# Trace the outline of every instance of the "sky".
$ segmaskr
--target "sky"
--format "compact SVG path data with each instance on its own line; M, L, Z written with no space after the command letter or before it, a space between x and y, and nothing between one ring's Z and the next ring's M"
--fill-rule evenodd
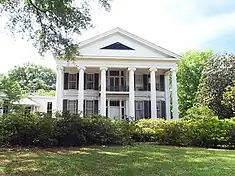
M193 50L202 50L211 49L215 52L224 52L235 53L235 0L215 0L211 1L205 0L166 0L162 1L154 0L147 0L143 1L139 0L113 0L111 12L107 12L103 10L97 5L92 5L92 13L94 28L84 31L82 35L78 40L81 41L112 29L118 27L123 29L158 45L174 52L180 54L190 49ZM55 62L52 56L48 55L42 57L38 54L36 49L28 42L19 37L13 38L2 31L5 21L0 19L0 58L1 62L0 67L0 73L6 73L16 65L21 65L27 62L31 62L49 67L55 69Z

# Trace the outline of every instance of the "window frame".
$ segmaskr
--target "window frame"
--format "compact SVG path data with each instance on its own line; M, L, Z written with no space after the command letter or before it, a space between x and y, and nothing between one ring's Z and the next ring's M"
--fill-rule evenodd
M73 89L71 90L77 89L77 74L70 74L69 72L68 77L68 89ZM73 84L75 84L75 88L74 85ZM73 80L74 79L76 80Z
M52 113L52 102L47 102L47 113Z
M162 113L161 112L161 102L162 101L158 100L156 102L156 110L157 118L161 117Z
M144 117L144 101L136 101L136 107L135 105L136 109L136 118L139 119L143 119ZM142 118L141 116L137 116L138 112L143 112L142 113ZM138 107L137 103L141 103L141 107L139 110ZM139 113L139 114L140 114L141 113Z
M86 76L85 80L86 78L86 82L85 89L87 89L94 90L95 88L95 74L87 73L86 72ZM92 83L92 88L88 88L88 84L91 83ZM92 80L90 80L89 81L88 76L92 76Z
M85 111L86 116L90 116L94 115L95 111L95 101L93 100L86 100L85 103L85 109L86 113ZM89 105L93 105L90 107L88 107L88 103L92 103Z
M76 107L77 105L76 105L76 102L77 102L76 100L69 100L67 101L67 111L73 114L76 114L77 112L76 112ZM73 102L74 104L72 104ZM73 109L73 108L75 108ZM73 106L72 105L73 105ZM72 108L71 108L72 107Z

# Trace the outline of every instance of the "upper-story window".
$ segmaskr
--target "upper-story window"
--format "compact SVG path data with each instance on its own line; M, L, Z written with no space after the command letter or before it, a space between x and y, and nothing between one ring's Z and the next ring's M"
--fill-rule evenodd
M95 85L94 81L95 83L94 74L86 74L86 79L85 77L86 81L86 89L94 89Z
M71 89L77 89L77 74L69 74L68 77L68 88Z

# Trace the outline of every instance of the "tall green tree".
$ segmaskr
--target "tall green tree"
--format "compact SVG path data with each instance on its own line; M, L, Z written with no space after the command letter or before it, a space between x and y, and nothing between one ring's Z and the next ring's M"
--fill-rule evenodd
M9 104L13 104L11 103L16 102L20 100L23 94L23 92L19 84L16 82L10 79L6 76L4 76L0 78L0 103L3 104L3 102L7 102Z
M223 97L222 104L223 104L228 108L232 109L233 113L234 116L235 114L235 84L234 86L235 82L232 86L228 86L225 91L223 95Z
M52 69L43 67L44 66L36 65L31 63L27 63L21 66L17 66L13 69L8 72L9 79L18 83L23 90L28 90L26 91L33 90L37 90L41 89L48 90L55 90L56 86L56 73Z
M198 87L205 64L208 58L212 56L212 51L202 51L204 52L198 51L188 51L183 55L182 59L178 65L177 77L178 87L179 108L179 112L181 117L183 117L186 113L186 111L194 105L196 101L196 96L198 89Z
M43 54L49 51L55 55L60 57L64 56L68 59L74 58L78 53L77 39L78 39L83 30L87 30L88 28L92 26L91 8L94 2L99 3L105 10L109 11L111 7L110 2L112 0L0 0L0 15L4 13L4 17L9 17L6 27L14 34L18 32L22 34L23 38L32 39L34 44L38 49L39 53Z
M207 106L213 110L215 114L219 116L221 118L228 118L233 116L233 112L232 108L226 106L223 102L223 95L226 90L227 86L233 85L233 83L235 79L235 55L224 53L226 54L217 54L207 60L205 67L205 69L203 70L201 82L199 87L198 98L199 103L204 105Z

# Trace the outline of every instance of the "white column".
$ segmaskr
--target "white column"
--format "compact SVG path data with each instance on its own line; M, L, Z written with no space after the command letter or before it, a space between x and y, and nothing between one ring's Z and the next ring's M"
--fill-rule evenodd
M84 66L80 66L79 68L78 66L79 74L79 81L78 96L78 113L81 113L82 118L84 113L84 111L83 113L84 105L84 72L86 68Z
M57 66L56 69L57 76L56 81L56 101L55 99L56 103L56 110L61 111L63 110L63 83L64 73L63 69L64 71L63 67L59 66Z
M101 99L100 105L101 105L100 109L100 113L102 116L106 116L106 75L107 67L102 67L100 68L101 74L101 88L100 101Z
M137 68L128 68L129 74L129 116L133 118L135 117L135 97L134 82L134 73L136 69Z
M176 73L176 69L171 69L172 75L172 97L173 113L173 119L177 120L179 118L178 113L178 104L177 89L177 82Z
M165 81L165 98L166 112L166 119L169 120L171 119L170 106L170 95L169 80L169 72L166 72L164 75L165 79L164 77Z
M157 118L156 107L156 77L155 72L158 70L155 68L150 68L149 71L150 71L151 87L151 119L155 119Z

